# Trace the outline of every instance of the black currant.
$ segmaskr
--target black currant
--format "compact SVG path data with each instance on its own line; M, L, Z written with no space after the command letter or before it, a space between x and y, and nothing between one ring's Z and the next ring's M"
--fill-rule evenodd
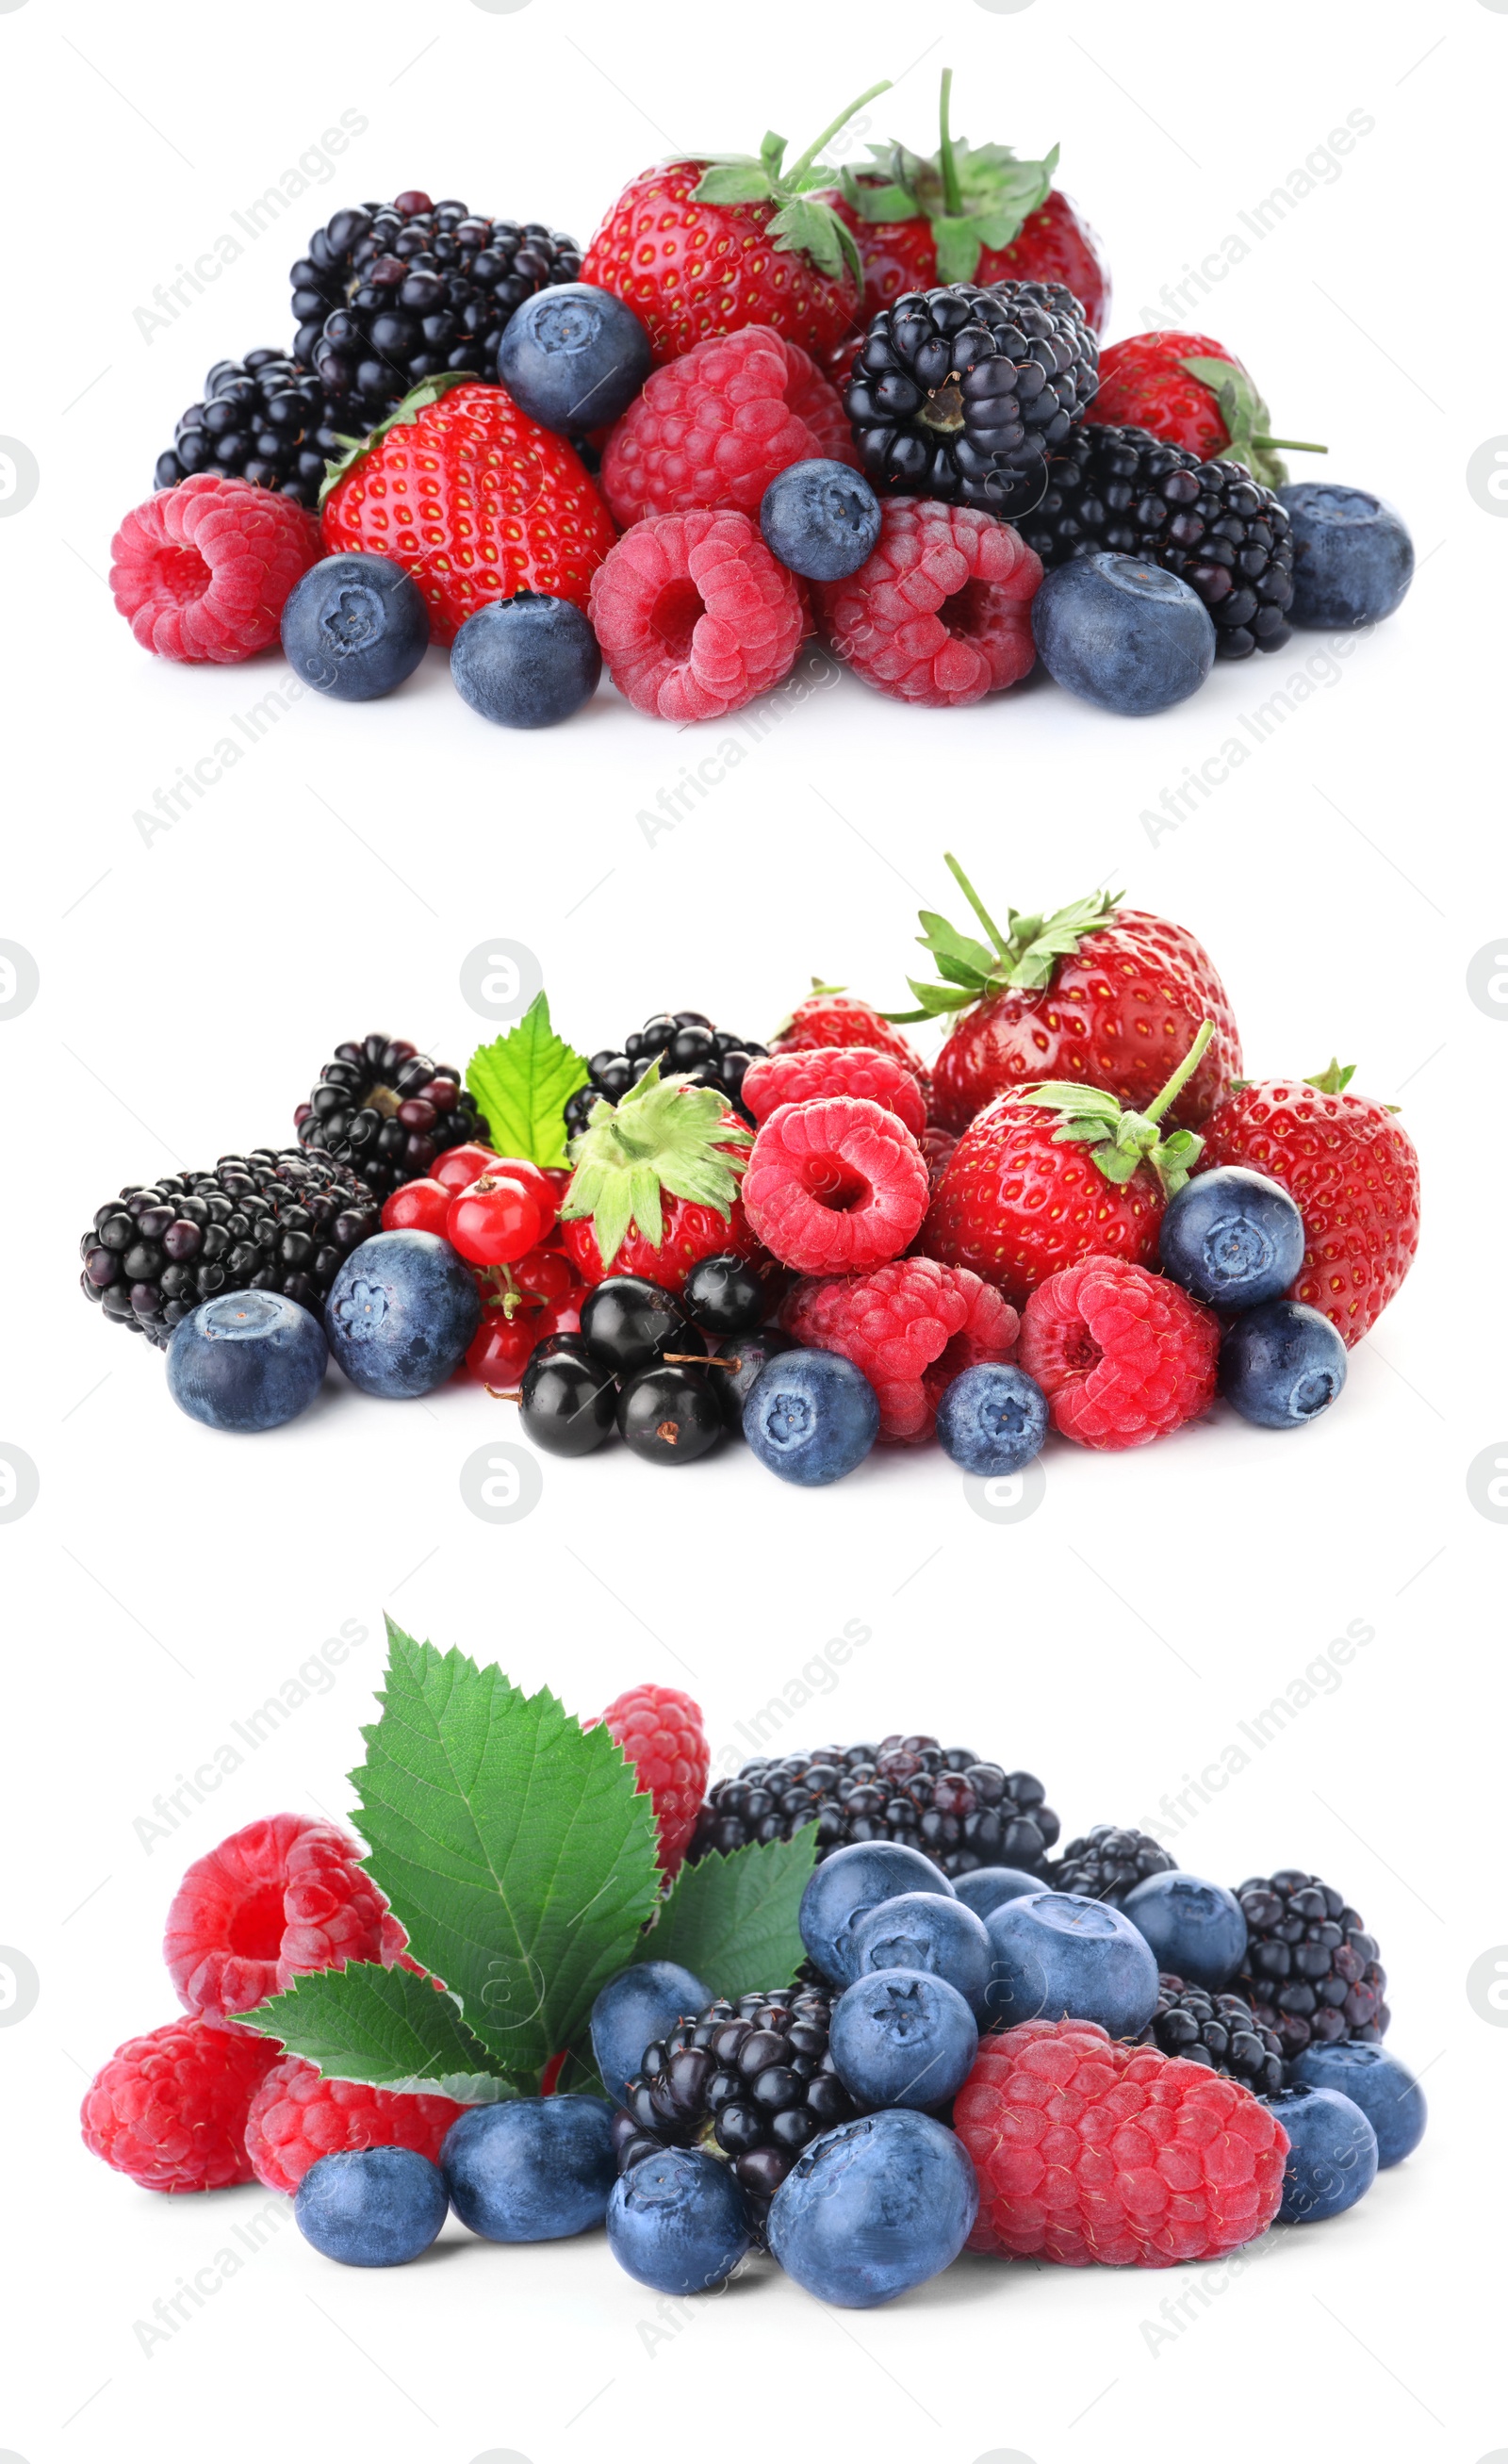
M628 1275L608 1276L590 1292L580 1310L580 1331L610 1369L623 1375L642 1368L669 1351L699 1351L684 1310L673 1295L644 1278Z
M768 1305L764 1281L746 1260L730 1251L702 1260L688 1277L682 1296L686 1308L697 1324L717 1337L741 1334L761 1325Z
M618 1428L631 1450L647 1461L665 1465L692 1462L709 1452L722 1435L723 1418L707 1374L690 1367L655 1363L640 1370L625 1382L617 1408Z

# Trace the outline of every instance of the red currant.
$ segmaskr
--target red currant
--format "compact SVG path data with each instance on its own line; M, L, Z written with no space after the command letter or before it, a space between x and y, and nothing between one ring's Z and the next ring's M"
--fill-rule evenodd
M388 1197L382 1209L382 1223L384 1230L413 1228L445 1237L448 1214L453 1196L437 1178L424 1178L404 1183Z
M492 1172L519 1181L535 1199L541 1218L541 1235L553 1228L557 1217L559 1200L557 1192L547 1175L531 1161L514 1157L501 1156L489 1169Z
M450 1149L441 1155L435 1166L433 1175L453 1197L486 1172L495 1166L499 1159L491 1150L476 1144L463 1144Z
M575 1285L560 1300L543 1305L535 1314L535 1340L541 1340L554 1333L579 1331L580 1308L587 1295L587 1287Z
M575 1280L572 1265L561 1250L537 1246L516 1261L514 1267L514 1278L523 1290L542 1301L553 1302L562 1299L573 1287Z
M532 1191L513 1177L488 1171L451 1199L447 1219L446 1236L464 1258L477 1265L512 1264L536 1245L542 1229L540 1208Z
M512 1316L493 1310L485 1311L478 1331L465 1355L469 1369L486 1384L494 1387L510 1387L517 1384L538 1337L532 1311L521 1311Z

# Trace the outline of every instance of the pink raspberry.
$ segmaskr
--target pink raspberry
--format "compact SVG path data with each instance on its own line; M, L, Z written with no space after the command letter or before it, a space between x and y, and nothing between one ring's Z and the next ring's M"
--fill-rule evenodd
M841 1273L871 1266L896 1257L912 1241L926 1212L929 1197L928 1172L916 1139L896 1113L866 1098L838 1094L804 1103L782 1105L760 1124L740 1191L749 1224L779 1262L806 1274Z
M1214 1397L1220 1331L1216 1318L1179 1287L1124 1259L1097 1255L1048 1277L1026 1301L1021 1327L1020 1364L1048 1396L1053 1424L1061 1434L1092 1449L1124 1450L1163 1437L1208 1409Z
M201 472L155 495L126 516L113 540L110 587L140 646L179 662L239 663L277 640L283 607L295 585L321 556L320 533L314 517L287 497L241 479Z
M384 1928L387 1900L360 1865L360 1843L329 1822L291 1813L248 1824L188 1868L169 1909L164 1947L169 1973L186 2010L225 2020L282 1990L298 1974L355 1961L380 1960L403 1947Z
M704 1796L710 1758L700 1707L690 1696L677 1689L645 1683L623 1692L603 1712L601 1720L637 1771L640 1792L651 1793L659 1839L659 1863L667 1878L679 1869L693 1832Z
M246 2122L253 2095L279 2056L276 2044L244 2031L231 2031L196 2018L181 2016L121 2044L93 2080L80 2108L83 2139L90 2150L143 2188L170 2193L220 2189L253 2178L245 2145Z
M383 2089L342 2079L324 2079L314 2065L296 2057L286 2057L270 2069L251 2102L245 2128L245 2151L253 2176L269 2189L292 2195L312 2165L328 2154L375 2146L404 2146L437 2162L446 2132L466 2108L442 2096Z
M852 1047L774 1052L754 1062L746 1073L739 1092L746 1108L759 1123L783 1103L801 1103L823 1095L843 1094L866 1098L896 1113L916 1138L921 1139L926 1126L926 1106L914 1069L892 1054L873 1047Z
M649 516L704 507L729 507L756 517L765 489L777 473L796 462L820 457L858 466L851 432L837 393L804 351L767 326L752 325L707 341L652 373L639 397L612 429L602 458L600 486L618 523L624 528Z
M797 581L769 554L753 520L739 512L698 510L645 519L617 541L592 578L589 614L613 682L637 710L680 722L721 716L743 706L789 673L807 623L805 607Z
M1166 2266L1224 2255L1270 2227L1280 2203L1288 2136L1270 2109L1246 2088L1200 2064L1112 2039L1094 2022L1037 2019L982 2038L973 2069L954 2103L953 2125L975 2166L981 2203L970 2247L1013 2257L1040 2257L1059 2264Z
M1012 1358L1020 1321L1002 1295L971 1270L949 1267L926 1258L904 1258L867 1272L798 1286L781 1306L780 1323L804 1346L841 1353L863 1371L881 1403L880 1441L915 1444L932 1437L937 1404L947 1385L967 1367Z
M930 707L968 705L1022 678L1035 664L1030 605L1043 575L1040 561L1014 528L984 512L926 499L893 496L883 499L881 538L866 561L843 581L813 585L818 615L834 649L867 683L887 695Z

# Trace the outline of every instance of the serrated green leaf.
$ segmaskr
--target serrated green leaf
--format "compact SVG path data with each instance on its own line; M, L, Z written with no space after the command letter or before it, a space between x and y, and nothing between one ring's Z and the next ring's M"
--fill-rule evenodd
M427 2090L462 2102L492 2101L527 2091L527 2081L510 2077L487 2047L466 2027L453 1997L407 1969L361 1962L300 1976L290 1989L239 2016L243 2025L280 2041L288 2052L314 2063L325 2075L409 2092Z
M650 1956L679 1962L713 1992L732 1998L746 1992L776 1991L791 1983L804 1954L798 1920L802 1893L816 1862L817 1824L804 1825L790 1840L751 1843L725 1856L715 1853L681 1867L647 1943Z
M494 1153L530 1161L542 1168L562 1166L567 1158L562 1109L569 1096L588 1083L587 1062L553 1030L547 997L541 990L517 1024L474 1053L467 1069L467 1086L488 1124Z

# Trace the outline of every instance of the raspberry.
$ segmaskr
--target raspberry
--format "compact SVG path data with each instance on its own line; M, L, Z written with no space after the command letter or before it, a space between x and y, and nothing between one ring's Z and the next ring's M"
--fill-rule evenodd
M851 430L836 392L803 350L766 326L752 325L702 344L651 374L638 399L613 428L603 453L600 487L617 522L624 529L646 517L699 507L732 508L756 517L764 491L776 474L794 463L820 456L857 467Z
M640 1791L651 1793L659 1839L659 1862L666 1876L672 1876L679 1868L696 1826L711 1759L699 1706L689 1695L673 1688L645 1683L623 1692L601 1714L601 1722L638 1771Z
M739 1095L744 1106L760 1123L781 1104L805 1102L823 1095L841 1094L866 1098L894 1112L920 1141L926 1127L926 1109L914 1069L896 1056L881 1049L857 1045L834 1049L801 1050L775 1053L754 1062L743 1077Z
M127 618L139 645L161 655L184 662L239 663L276 641L284 604L295 583L321 556L319 527L311 516L289 498L241 479L200 473L152 496L126 516L112 543L110 583L119 611Z
M1123 1259L1095 1256L1048 1277L1027 1299L1021 1325L1019 1365L1044 1388L1054 1426L1064 1436L1092 1448L1116 1451L1149 1442L1203 1413L1213 1399L1220 1329L1214 1316L1176 1286Z
M741 1187L749 1224L779 1262L807 1274L841 1273L874 1265L898 1256L913 1238L928 1208L928 1168L914 1137L895 1113L865 1098L837 1094L803 1104L783 1105L767 1118L756 1134Z
M268 2040L192 2017L177 2017L152 2031L122 2043L92 2082L79 2110L85 2145L142 2188L170 2193L218 2189L252 2179L245 2145L246 2122L253 2095L277 2057L278 2048Z
M976 1363L1005 1361L1012 1357L1019 1324L1017 1313L994 1287L968 1269L954 1269L924 1258L904 1258L866 1273L798 1286L782 1305L779 1322L804 1345L841 1353L863 1371L877 1394L881 1411L880 1440L888 1442L922 1442L932 1436L937 1403L951 1379Z
M736 710L783 678L792 669L807 620L798 584L766 549L754 522L740 512L699 510L649 518L623 535L607 554L591 581L590 617L614 683L637 710L680 722L720 716Z
M331 1823L291 1813L252 1822L187 1868L169 1909L164 1949L170 1975L185 2008L199 2014L225 2019L285 1989L295 1975L356 1961L382 1959L394 1941L384 1928L386 1899L361 1867L358 1842Z
M1287 2135L1270 2110L1243 2086L1197 2063L1113 2040L1093 2022L1038 2020L983 2037L975 2065L954 2104L953 2125L974 2163L980 2189L979 2214L970 2247L1014 2257L1042 2257L1060 2264L1164 2266L1227 2254L1270 2226L1280 2204Z
M252 2175L267 2188L292 2195L312 2165L327 2154L375 2146L404 2146L437 2162L441 2145L451 2123L468 2108L441 2096L382 2089L344 2079L324 2079L314 2065L296 2057L286 2057L270 2070L252 2099L246 2122L245 2151Z
M1022 678L1035 663L1030 605L1042 576L1041 562L1013 528L982 511L896 495L883 500L881 538L865 562L842 582L814 584L817 611L836 653L850 663L863 680L887 695L929 707L968 705Z

